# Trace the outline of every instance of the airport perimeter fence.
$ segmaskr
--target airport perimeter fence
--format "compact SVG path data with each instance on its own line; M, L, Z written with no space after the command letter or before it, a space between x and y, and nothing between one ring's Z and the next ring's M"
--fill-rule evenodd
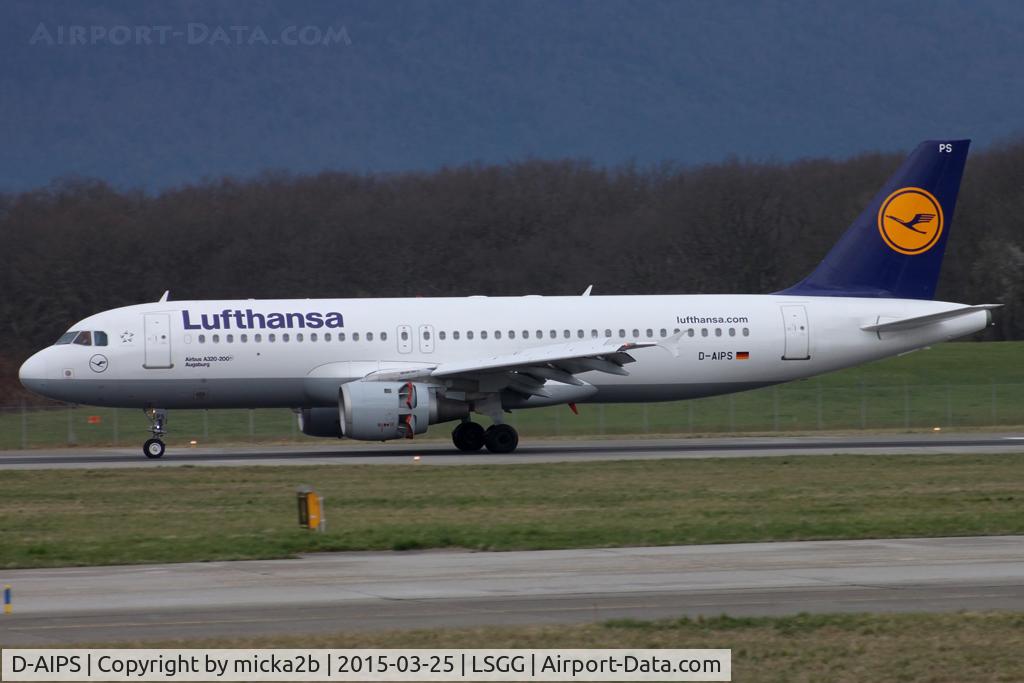
M566 406L518 411L506 416L524 437L579 437L625 435L663 435L780 433L830 431L984 428L1009 428L1024 425L1024 384L1005 383L928 385L912 384L877 386L863 384L838 387L810 380L737 394L671 403L580 405L577 416ZM25 404L0 407L0 450L61 446L135 446L148 438L148 421L141 410L67 406L37 407ZM253 410L170 410L167 442L172 445L241 442L326 442L300 433L294 413L285 409L261 409ZM428 437L447 439L451 425L433 425Z

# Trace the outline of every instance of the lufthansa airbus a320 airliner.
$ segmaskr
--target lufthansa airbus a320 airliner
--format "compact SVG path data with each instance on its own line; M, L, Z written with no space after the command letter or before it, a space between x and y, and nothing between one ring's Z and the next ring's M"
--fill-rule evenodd
M162 300L102 312L76 323L51 346L30 357L19 370L22 384L36 393L67 402L145 409L151 421L152 436L143 447L146 457L162 457L168 409L284 407L295 409L302 431L307 435L377 441L415 437L434 423L457 422L451 437L457 449L507 453L517 448L518 434L502 418L508 411L556 404L669 401L736 392L795 380L886 357L978 332L991 323L991 306L932 301L970 141L925 141L913 152L810 275L787 290L765 295L588 296L548 297L181 301ZM487 415L495 424L487 429L470 418L473 413Z

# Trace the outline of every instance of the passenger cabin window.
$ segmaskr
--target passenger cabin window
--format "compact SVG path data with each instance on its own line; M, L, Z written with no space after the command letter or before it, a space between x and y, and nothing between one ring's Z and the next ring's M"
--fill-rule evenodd
M452 335L454 340L459 340L460 338L460 332L456 330L457 331L453 331Z
M373 341L373 333L371 332L367 332L366 335L366 340L369 341Z
M88 346L92 346L92 333L89 331L81 331L75 338L73 343L79 345Z
M387 341L387 332L381 332L380 335L380 340L383 341ZM329 335L328 333L328 337L329 339Z

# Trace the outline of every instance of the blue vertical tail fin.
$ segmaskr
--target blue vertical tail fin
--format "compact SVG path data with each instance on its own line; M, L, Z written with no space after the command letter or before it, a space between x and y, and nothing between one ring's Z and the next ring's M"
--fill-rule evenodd
M932 299L935 291L970 142L966 140L932 140L921 143L887 182L812 273L802 281L778 294L805 296L836 296Z

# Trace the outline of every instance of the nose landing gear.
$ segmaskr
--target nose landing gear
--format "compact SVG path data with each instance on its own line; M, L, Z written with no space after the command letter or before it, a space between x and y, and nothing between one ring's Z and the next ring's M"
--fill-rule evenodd
M162 439L166 432L165 428L167 420L167 411L163 409L147 409L145 413L150 422L151 426L150 430L153 437L145 442L143 446L143 452L146 457L152 459L156 459L163 456L165 449L165 445Z

